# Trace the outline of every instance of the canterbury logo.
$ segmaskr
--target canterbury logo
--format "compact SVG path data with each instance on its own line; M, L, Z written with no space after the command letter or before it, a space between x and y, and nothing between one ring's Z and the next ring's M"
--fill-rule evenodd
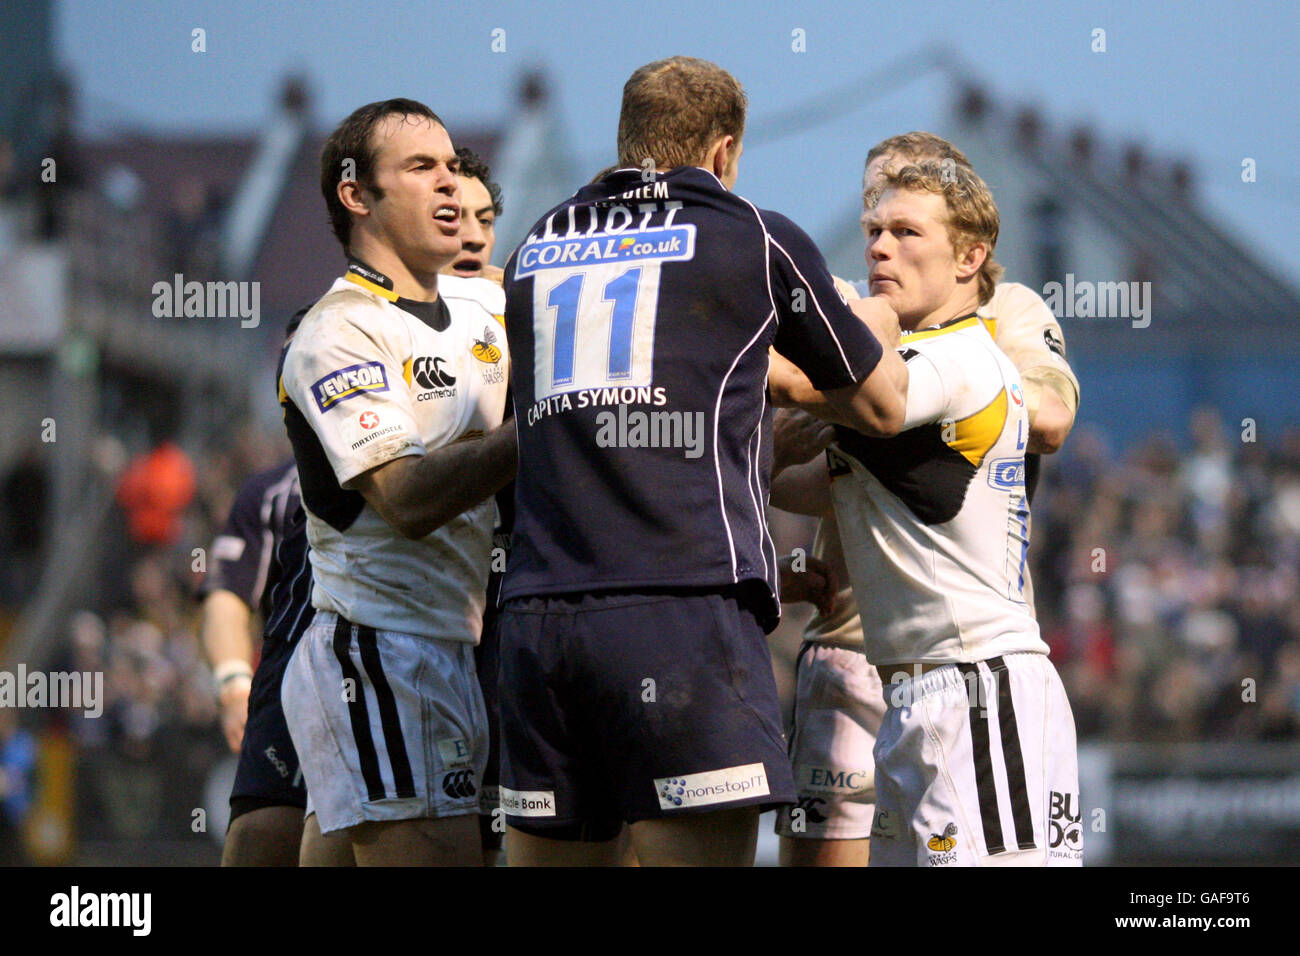
M443 791L451 798L464 798L476 796L477 792L473 782L474 771L470 769L449 772L443 779L442 786Z
M415 358L412 367L412 376L418 384L425 388L437 388L454 386L456 378L448 373L441 370L438 365L446 360L439 357L422 356Z
M801 796L797 802L797 806L805 811L806 819L810 822L818 824L826 822L827 818L820 810L820 807L825 805L825 800L818 797Z

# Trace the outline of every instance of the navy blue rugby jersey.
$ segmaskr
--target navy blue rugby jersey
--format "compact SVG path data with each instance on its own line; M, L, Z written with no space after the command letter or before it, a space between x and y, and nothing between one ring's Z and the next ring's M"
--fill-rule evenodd
M620 170L580 191L540 219L506 265L506 328L512 355L512 386L520 449L513 545L503 598L611 589L724 586L754 579L767 583L771 627L778 617L776 556L765 522L771 467L771 406L766 387L770 345L797 364L820 390L853 385L868 376L881 357L880 344L837 293L822 256L810 238L785 216L756 208L700 167L680 167L644 182L639 169Z
M295 642L314 616L310 603L311 580L305 523L295 463L291 460L250 476L239 489L224 527L211 546L209 570L199 592L203 596L217 589L230 591L263 616L265 639Z

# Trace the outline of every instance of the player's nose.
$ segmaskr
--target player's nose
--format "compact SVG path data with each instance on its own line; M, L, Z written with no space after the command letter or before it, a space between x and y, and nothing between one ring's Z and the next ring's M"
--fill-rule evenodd
M485 238L482 228L476 217L468 215L462 210L462 225L459 233L463 249L470 251L479 251L485 246Z

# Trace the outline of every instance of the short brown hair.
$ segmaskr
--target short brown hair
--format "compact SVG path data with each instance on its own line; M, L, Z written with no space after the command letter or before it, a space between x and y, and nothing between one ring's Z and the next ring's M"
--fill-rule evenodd
M968 164L949 165L934 159L926 159L897 168L884 169L882 185L866 194L869 205L875 205L884 190L894 189L941 194L945 199L949 215L945 224L955 254L960 256L975 242L984 242L989 250L978 274L979 303L984 306L991 298L1004 270L993 258L1000 227L1000 217L990 189Z
M747 99L739 83L730 73L713 63L692 57L677 56L644 65L635 71L624 86L617 141L619 165L625 167L639 167L649 157L658 169L703 164L711 144L722 136L730 135L740 142L744 131Z
M410 99L397 98L368 104L357 109L339 124L326 141L321 153L320 183L334 233L346 251L349 245L352 222L351 214L338 198L337 187L347 171L354 172L355 181L381 196L373 181L375 150L371 139L374 128L388 115L414 116L423 118L445 128L445 124L428 106ZM344 171L344 162L351 159L355 169Z

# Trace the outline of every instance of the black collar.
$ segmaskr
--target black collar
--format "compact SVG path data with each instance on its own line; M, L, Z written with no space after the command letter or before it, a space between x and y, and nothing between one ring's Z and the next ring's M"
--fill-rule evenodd
M449 310L442 296L432 301L422 301L412 300L395 294L392 279L353 256L349 256L347 273L362 280L362 285L390 300L398 307L419 319L435 331L440 332L444 331L449 327L451 319Z

